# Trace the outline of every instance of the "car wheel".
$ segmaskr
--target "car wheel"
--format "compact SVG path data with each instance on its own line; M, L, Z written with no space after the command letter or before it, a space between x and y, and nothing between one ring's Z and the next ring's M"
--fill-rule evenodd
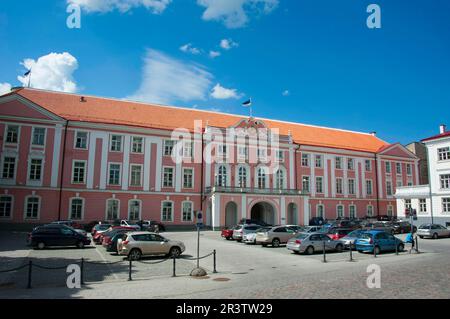
M272 246L275 247L279 247L280 245L280 240L277 238L276 238L272 240Z
M310 255L314 254L314 247L310 246L308 246L305 252L306 252L306 254Z
M375 254L378 255L379 255L381 251L379 246L375 246L374 251L375 249Z
M423 236L419 236L420 239L423 239L425 237Z
M45 248L45 243L44 242L40 242L37 244L37 248L41 250Z
M397 248L398 252L403 252L404 248L404 244L400 243Z
M438 234L436 233L434 233L432 238L434 239L438 239Z
M173 256L178 257L180 254L181 256L181 249L178 247L172 247L170 250L169 255L173 257Z
M129 259L134 260L139 260L141 258L142 254L140 250L138 249L132 249L129 254L128 257Z
M338 252L342 252L343 250L343 245L342 244L338 244L336 247L336 251Z
M79 241L76 246L81 249L85 248L83 247L85 246L83 241Z
M262 247L267 247L267 244L262 244Z

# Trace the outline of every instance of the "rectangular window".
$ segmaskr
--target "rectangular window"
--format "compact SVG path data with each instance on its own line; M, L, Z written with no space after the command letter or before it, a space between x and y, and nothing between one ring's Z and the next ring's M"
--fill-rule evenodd
M45 142L45 128L40 128L36 127L33 129L33 133L32 144L34 145L43 146Z
M427 211L426 199L419 199L419 212L423 212L422 213Z
M310 192L310 177L308 176L303 176L302 179L302 187L303 191Z
M2 178L5 179L14 179L15 171L15 166L16 158L14 157L4 157L3 165Z
M349 207L349 217L352 218L356 218L356 207L357 206L351 205Z
M338 205L337 208L337 217L340 218L344 217L344 207L342 205Z
M247 160L248 158L248 148L245 146L238 146L238 158L241 160Z
M444 213L450 213L450 198L442 198L442 209Z
M71 204L70 219L75 220L81 220L82 218L83 204L83 200L80 198L75 198L71 200Z
M223 144L219 144L217 147L218 156L223 158L227 156L227 145Z
M403 185L402 180L397 179L396 182L396 187L402 187Z
M267 159L267 149L265 148L258 148L257 151L257 155L259 160L264 161Z
M323 178L321 177L316 177L316 192L319 193L323 193Z
M407 165L406 163L406 167L407 175L412 175L412 165L408 163Z
M173 149L175 142L176 141L170 140L165 140L164 143L164 156L171 156L172 154Z
M348 182L348 194L351 195L355 195L355 180L353 179L349 179Z
M438 157L439 161L448 160L450 160L450 147L446 147L442 148L439 148L438 151Z
M387 215L389 216L393 216L393 207L392 205L388 205L387 208Z
M318 168L322 168L323 163L322 162L322 158L324 158L320 155L315 155L315 167Z
M400 175L402 174L402 170L401 163L396 163L396 173Z
M76 137L75 148L80 149L87 149L87 143L88 133L86 132L76 132Z
M42 159L31 159L30 167L29 180L34 181L39 181L41 180L42 166Z
M192 221L193 211L192 202L183 202L182 207L182 221L187 222Z
M173 211L173 203L168 201L164 201L162 204L162 212L161 221L172 221Z
M110 151L115 152L121 152L122 150L122 136L120 135L111 135Z
M6 143L17 144L18 142L19 126L8 125L7 128L6 139Z
M373 207L372 205L368 205L367 208L367 215L368 217L372 217L373 215Z
M25 218L30 219L37 219L39 215L39 205L40 201L39 197L28 197L26 203L26 211Z
M443 174L445 175L440 175L440 185L441 189L450 189L450 174Z
M0 218L10 218L12 213L12 196L0 196Z
M131 200L129 203L129 207L128 218L133 221L140 220L140 212L141 208L140 201L138 200Z
M141 179L142 173L142 166L140 165L131 165L131 171L130 182L130 186L141 186L141 182L142 178Z
M372 187L372 180L366 180L366 194L368 195L372 195L373 192Z
M183 188L193 188L193 169L191 168L184 168L183 171Z
M343 182L342 178L336 178L336 193L339 194L343 194Z
M412 178L408 178L407 182L407 186L413 186L413 183Z
M121 171L121 165L119 164L110 164L109 169L109 185L120 185Z
M390 181L386 181L386 192L388 196L392 196L393 191L392 190L392 182Z
M391 163L389 162L385 162L385 169L386 173L389 173L387 174L391 173Z
M183 142L183 157L188 158L192 158L193 156L193 142L191 141L187 141L189 142Z
M411 209L412 207L411 199L405 199L405 209Z
M132 153L142 153L143 151L143 138L141 137L132 137Z
M335 168L338 169L342 169L342 158L340 157L335 157Z
M73 164L73 170L72 179L72 183L81 184L85 183L86 163L87 162L81 161L74 161Z
M302 153L301 160L301 165L304 167L309 167L309 154L306 154Z
M347 160L347 166L348 170L354 170L354 160L355 159L349 158Z
M163 171L163 187L173 187L173 170L175 170L171 167L165 167Z
M371 160L365 160L365 170L366 172L370 172L371 170Z
M106 219L110 221L117 219L118 219L119 215L119 201L115 199L109 199L111 200L107 200L107 214Z
M284 152L281 150L277 150L276 154L276 158L278 162L284 162Z

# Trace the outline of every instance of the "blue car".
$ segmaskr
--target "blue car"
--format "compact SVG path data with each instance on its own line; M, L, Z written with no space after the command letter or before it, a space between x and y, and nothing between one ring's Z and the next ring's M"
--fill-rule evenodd
M362 234L355 242L357 252L368 252L373 253L375 249L376 254L386 251L395 251L397 246L398 251L404 251L404 245L403 241L397 238L391 234L387 232L380 230L369 230Z

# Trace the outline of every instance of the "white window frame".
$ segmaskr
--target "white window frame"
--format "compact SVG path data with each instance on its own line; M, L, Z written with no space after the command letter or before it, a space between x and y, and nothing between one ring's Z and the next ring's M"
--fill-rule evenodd
M349 218L357 218L357 206L353 204L349 205ZM353 215L352 212L352 207L354 211L353 210Z
M136 164L132 163L131 165L130 163L129 174L129 186L132 187L142 187L143 179L143 165L141 164ZM140 167L140 172L139 183L140 181L139 185L136 185L132 184L132 180L133 174L132 175L133 169L133 167Z
M442 212L443 214L450 213L450 197L443 197L441 201L442 205Z
M85 203L85 199L81 197L72 197L70 198L69 199L69 204L68 219L71 220L78 220L76 221L84 220ZM82 204L81 205L81 217L80 219L76 219L72 217L72 205L73 200L81 200Z
M320 217L325 218L325 206L322 204L317 204L316 207L316 217ZM322 213L323 214L319 215L319 207L323 208L322 209Z
M281 150L279 148L276 152L276 160L280 163L284 163L285 159L285 154L284 150Z
M345 206L342 204L337 204L336 207L336 216L337 218L341 217L339 218L344 218L345 216ZM342 207L342 216L339 216L339 207Z
M335 178L335 186L336 194L341 195L345 194L344 193L344 184L343 179L342 177L339 177ZM338 181L340 181L340 182L338 185ZM339 189L340 188L340 191L338 191ZM339 184L340 187L338 187Z
M386 180L385 184L386 188L386 196L393 196L394 192L392 182L391 180Z
M372 170L372 161L368 159L366 159L365 162L365 171L367 172L371 172Z
M403 168L402 167L402 163L400 162L396 162L395 166L396 174L398 175L402 175ZM400 168L400 171L397 169Z
M373 194L373 183L371 179L366 179L365 182L366 195L368 196L372 196ZM368 186L370 183L370 191L369 193L369 188Z
M387 215L391 217L392 216L394 215L394 210L393 205L387 205Z
M119 134L110 134L109 142L109 151L115 153L119 153L123 152L124 140L124 136ZM114 137L116 136L120 137L120 150L113 150L113 137Z
M257 166L255 169L255 188L258 189L268 189L269 187L269 179L268 168L265 166ZM264 177L264 187L260 188L260 178L261 178ZM262 171L264 176L260 175L260 171Z
M412 176L412 165L411 163L407 163L406 166L406 170L407 176Z
M107 185L112 186L121 186L122 184L122 163L116 162L108 162L108 166L107 181L108 182ZM111 169L111 165L119 165L119 183L117 184L111 184L110 175Z
M311 192L311 180L310 175L302 175L302 190L304 191ZM308 187L309 188L305 190L304 187L304 180L305 176L307 179Z
M229 180L229 176L231 172L229 172L229 168L227 165L223 164L217 166L217 169L214 183L216 183L213 185L220 187L226 187L230 184L228 182ZM225 176L223 177L220 171L221 171L222 166L225 170ZM219 179L222 182L220 183L219 184Z
M304 167L310 167L310 154L308 153L301 153L301 166ZM304 165L304 160L306 161L306 165Z
M316 176L315 183L315 189L316 193L321 194L325 193L324 192L324 185L323 180L324 180L323 176ZM320 185L320 190L318 189L318 185ZM317 182L320 180L320 183Z
M419 213L427 213L427 205L426 198L419 198Z
M355 160L352 158L347 158L347 170L354 171L355 169Z
M189 223L193 222L194 218L194 205L193 201L187 200L181 202L181 222L188 223ZM184 220L184 205L185 203L189 203L191 206L191 219L189 220Z
M88 150L89 148L89 133L88 131L76 130L74 136L74 143L73 148L77 150ZM80 133L85 133L86 135L86 146L85 148L79 147L77 147L78 135Z
M10 215L8 217L0 216L0 220L11 220L13 219L14 207L14 195L8 194L0 194L0 198L3 197L7 197L11 198L11 206Z
M371 217L373 217L374 213L374 209L373 205L370 204L366 206L366 216ZM370 209L370 215L369 212L369 207Z
M250 183L249 176L249 167L245 165L238 165L236 169L236 187L242 188L246 188L249 187L249 181ZM241 179L241 175L240 173L242 168L245 173L245 181L244 185L241 185L240 183Z
M287 187L287 172L285 168L280 166L279 166L278 170L277 170L273 176L274 176L274 188L277 189L286 189ZM279 177L279 173L283 174L282 175L281 184L280 186Z
M38 126L33 126L32 129L31 140L31 144L30 142L31 147L36 148L45 148L46 144L47 133L48 129L46 127ZM44 131L43 144L34 144L34 140L35 130L38 129L44 129Z
M137 220L141 220L142 218L142 200L133 198L128 201L127 210L127 219L131 221ZM139 204L139 215L137 219L132 219L130 213L131 215L131 203L134 202L138 202Z
M40 186L42 185L44 176L45 160L43 156L32 156L28 158L28 163L27 180L27 184L29 185L36 186ZM40 178L39 180L31 179L30 178L31 168L32 160L41 160L41 171Z
M314 167L317 168L323 168L323 155L317 154L315 154L314 157Z
M41 196L37 195L26 195L24 201L24 207L23 216L24 220L40 220L40 216L42 200ZM37 216L35 217L27 217L28 199L31 198L38 198L38 207Z
M183 141L182 148L183 148L182 152L183 158L191 159L193 158L194 150L194 142L190 140L186 141Z
M176 145L175 141L170 139L165 139L163 143L163 156L172 156L173 151ZM170 146L167 145L169 143L173 144L169 147L171 147L171 151L169 153L171 154L167 154L166 152L166 148Z
M194 167L184 167L182 170L182 188L187 189L193 189L195 184L195 171ZM190 187L186 187L184 181L185 183L185 171L187 170L191 170L191 185Z
M446 190L450 189L450 173L446 173L448 174L440 174L439 177L439 182L440 190Z
M392 172L392 167L391 162L386 161L385 164L385 170L386 174L391 174Z
M355 179L351 178L349 178L347 182L348 192L349 195L356 195L356 183ZM352 188L350 187L353 186Z
M16 180L17 172L18 155L14 155L6 153L4 153L3 155L2 153L1 164L1 171L0 180L7 181L14 181ZM14 168L13 177L11 178L5 178L3 177L3 173L5 165L5 158L14 158Z
M450 160L450 147L447 146L447 147L438 148L437 151L438 158L438 162L446 161Z
M72 170L71 183L74 184L80 185L84 185L86 184L87 168L87 161L85 160L78 160L74 159L73 161L72 159ZM82 163L84 164L83 181L84 182L76 182L74 181L75 173L75 163Z
M19 145L20 143L20 138L21 126L17 124L5 124L4 145ZM17 142L9 142L7 141L8 129L10 127L16 127L18 128L17 135Z
M175 186L175 167L173 166L163 166L162 171L162 187L165 188L174 188ZM172 173L171 176L171 186L166 186L165 183L165 170L167 169L171 169Z
M106 202L105 209L105 220L107 221L109 220L120 219L120 207L121 207L120 203L120 199L114 198L107 198L105 204ZM118 205L117 206L117 217L112 219L108 219L108 205L109 201L117 201Z
M144 152L145 142L145 138L141 136L131 136L131 153L134 154L143 154ZM141 144L140 142L141 147L141 151L140 152L134 151L134 146L135 142L133 141L136 139L141 139Z
M170 200L165 200L161 201L161 218L161 222L173 222L174 220L174 210L175 208L174 201ZM166 219L163 218L163 213L164 203L167 203L171 203L171 218L170 220Z
M343 168L343 157L339 156L336 156L335 159L335 169L338 170L342 170ZM339 166L338 164L339 162Z
M248 159L248 147L243 145L238 145L238 160L241 161L247 161ZM243 149L243 153L242 151Z

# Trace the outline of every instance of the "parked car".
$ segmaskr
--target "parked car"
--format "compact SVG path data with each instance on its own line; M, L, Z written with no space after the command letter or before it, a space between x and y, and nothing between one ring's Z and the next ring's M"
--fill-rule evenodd
M364 233L355 242L356 250L359 252L368 252L373 253L375 249L376 255L384 251L392 251L396 250L396 246L398 251L404 251L404 245L403 241L397 238L393 235L385 231L379 230L369 230Z
M372 223L371 222L364 224L364 225L362 229L367 230L376 230L383 231L387 232L391 234L394 234L394 227L389 224L390 223L382 222L374 222Z
M178 256L185 251L185 245L180 241L175 241L167 239L160 235L152 232L141 231L139 232L133 232L127 233L125 238L118 243L118 254L127 256L130 260L139 260L142 256L155 255L163 255Z
M304 231L305 227L306 226L294 225L285 225L285 226L290 228L297 232L301 232Z
M117 229L117 228L110 231L104 233L102 237L102 246L106 248L107 247L108 247L110 243L111 243L114 236L118 234L123 234L132 231L132 230L120 228Z
M101 223L103 224L97 224L93 227L91 231L91 235L94 236L99 232L101 232L99 233L105 232L113 225L109 224L105 224Z
M312 226L321 226L325 223L323 218L321 217L312 217L309 222L309 225Z
M398 222L393 222L388 224L390 228L391 226L393 229L394 234L398 234L409 233L411 232L411 225L409 221L396 221ZM416 226L413 226L414 232L418 231Z
M304 226L302 231L301 232L309 233L318 232L322 229L322 226Z
M242 218L239 223L240 224L254 224L262 226L273 226L265 222L260 220L254 219L250 219Z
M359 229L352 231L340 239L340 240L343 244L345 248L350 248L350 243L352 246L352 250L355 246L355 243L358 238L360 238L363 233L365 233L365 230Z
M290 238L294 237L297 233L292 229L288 227L284 226L276 226L269 229L264 229L256 231L256 244L260 244L264 247L270 244L273 247L278 247L282 244L287 243Z
M140 222L136 223L141 226L141 230L149 231L153 231L155 228L155 226L158 226L159 231L165 231L166 229L165 225L158 221L152 220L146 220L142 221L142 226Z
M348 234L354 229L350 228L347 228L333 227L331 228L330 228L326 234L329 237L333 240L338 240L342 238Z
M258 232L262 232L267 231L271 229L271 227L260 227L262 228L258 228L255 232L248 233L243 235L242 242L248 244L256 244L256 233Z
M422 224L424 225L420 225L417 231L417 235L421 238L430 238L437 239L441 237L450 237L450 230L443 226L439 224Z
M118 244L119 240L122 241L124 237L125 238L127 233L116 233L111 239L111 240L107 246L106 247L106 251L109 252L118 252Z
M137 231L141 230L141 226L140 226L137 224L127 220L121 220L120 222L120 226L125 227L129 227L133 228Z
M261 226L260 225L250 224L246 224L242 225L239 225L234 228L232 238L235 240L239 242L241 242L244 235L250 233L255 233L256 231L257 230L261 228Z
M296 253L305 253L310 255L317 251L323 251L325 243L325 251L336 251L341 252L344 247L343 243L339 241L331 239L330 237L323 233L299 233L288 241L286 248L295 252Z
M97 232L93 237L93 239L94 243L98 245L101 244L105 235L109 235L113 230L117 230L122 229L128 231L135 231L135 228L126 226L111 226L107 231L103 232Z
M61 246L75 246L79 248L84 248L86 245L90 245L91 240L87 237L82 235L71 228L61 224L50 224L46 225L37 227L30 233L29 238L29 243L33 248L42 249L46 247Z
M61 220L59 221L55 221L50 224L55 224L64 225L68 226L74 229L83 229L83 226L79 223L75 221L71 220Z
M380 221L394 221L395 219L395 217L394 216L384 215L379 215L378 217L377 215L377 220Z
M221 233L221 237L222 237L228 240L232 240L233 238L233 232L235 227L237 227L238 226L234 226L232 227L226 227L222 229Z

